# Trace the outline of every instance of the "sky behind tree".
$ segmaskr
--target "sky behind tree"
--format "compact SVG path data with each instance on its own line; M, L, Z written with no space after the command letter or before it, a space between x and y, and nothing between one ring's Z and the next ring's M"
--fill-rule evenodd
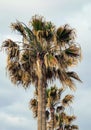
M76 96L75 97L73 104L73 108L74 114L78 116L77 117L76 124L78 124L80 130L90 130L91 128L91 100L90 102L91 96L91 76L90 78L91 72L90 68L91 66L90 58L91 54L91 22L91 1L89 0L74 0L76 1L70 0L55 0L57 1L49 0L0 0L0 46L5 39L10 38L16 40L22 38L16 33L11 31L10 26L11 22L15 22L17 20L22 21L27 24L30 20L33 15L38 14L43 16L47 19L45 20L51 21L58 27L65 24L69 24L71 27L76 29L77 36L76 41L81 45L83 57L81 63L79 63L75 68L71 68L74 69L79 75L79 76L83 82L82 84L78 83L76 83L77 89L75 93L74 92L72 93ZM6 57L4 52L0 52L0 130L24 130L37 129L37 123L28 107L28 103L31 98L33 94L34 87L32 85L29 89L25 90L20 86L20 87L15 86L11 83L9 79L8 74L6 74L6 67L5 69L6 61ZM56 85L59 85L58 81Z

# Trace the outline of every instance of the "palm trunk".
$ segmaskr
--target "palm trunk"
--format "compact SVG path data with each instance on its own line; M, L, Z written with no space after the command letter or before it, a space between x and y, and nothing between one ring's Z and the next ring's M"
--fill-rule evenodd
M50 108L51 116L51 130L54 130L54 108L52 108L54 107Z
M42 130L42 90L41 79L38 79L38 130Z
M42 66L43 67L40 59L38 59L37 62L37 67L38 81L38 130L46 130L46 112L45 114L46 108L46 104L45 100L46 102L45 95L46 91L45 90L46 86L45 81L43 77L43 75L42 68L43 70Z
M46 130L46 85L47 84L43 83L44 84L42 90L42 95L43 93L42 98L42 130ZM43 82L45 82L44 80Z

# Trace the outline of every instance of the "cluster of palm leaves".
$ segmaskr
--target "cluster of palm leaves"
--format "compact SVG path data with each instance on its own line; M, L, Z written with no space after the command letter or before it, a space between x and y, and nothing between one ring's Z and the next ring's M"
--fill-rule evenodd
M34 15L29 23L29 27L22 22L16 21L17 22L11 24L12 31L13 30L19 32L19 33L22 37L21 41L14 41L10 39L8 39L4 41L2 46L5 50L7 54L7 70L10 78L13 83L17 85L21 85L25 88L29 87L32 83L35 86L38 92L38 102L35 102L35 104L38 104L38 130L46 130L46 126L45 117L46 117L45 113L46 105L45 106L46 98L46 88L48 85L49 81L54 81L55 79L59 79L59 80L63 86L66 86L70 88L70 89L74 89L75 88L74 79L81 81L76 72L72 71L68 71L70 67L76 65L81 58L81 49L79 45L75 42L75 36L76 38L75 30L73 29L68 25L61 26L58 28L51 22L50 21L46 21L42 16Z
M73 115L71 115L71 116L67 114L66 109L68 106L70 109L70 104L73 102L74 96L70 94L67 95L63 97L62 94L64 92L64 88L63 87L59 88L55 87L57 86L55 85L51 87L46 89L46 118L47 126L47 130L55 130L53 129L58 130L78 130L78 126L73 124L73 121L77 118ZM31 99L29 103L29 107L32 111L34 115L35 118L37 118L38 114L38 94L36 89L34 96L35 95L33 99Z
M13 41L10 39L8 39L3 42L3 46L5 49L7 53L7 68L10 75L12 81L16 84L23 84L24 87L28 87L31 83L35 83L36 84L38 78L39 72L38 74L36 70L38 70L37 63L38 58L41 59L43 71L42 73L44 74L45 80L52 80L56 78L56 77L59 78L62 83L67 85L68 86L73 88L74 84L72 78L74 78L80 81L80 80L76 73L67 71L67 70L69 66L77 64L80 59L81 54L80 47L76 44L74 40L75 36L75 32L69 25L65 25L56 29L54 25L50 22L43 21L43 17L34 15L31 22L32 30L23 23L18 21L16 23L12 23L11 26L13 30L17 30L22 36L22 41Z

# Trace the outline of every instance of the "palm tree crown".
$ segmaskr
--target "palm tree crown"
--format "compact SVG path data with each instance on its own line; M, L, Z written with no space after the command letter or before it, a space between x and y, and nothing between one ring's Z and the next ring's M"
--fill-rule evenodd
M27 87L32 83L36 86L37 86L37 82L40 72L38 71L40 71L38 67L40 64L42 67L42 73L44 76L46 81L51 80L58 78L64 86L65 84L71 88L74 88L73 78L74 78L80 81L79 77L78 76L75 72L69 72L68 69L71 66L77 64L80 59L81 55L80 45L79 47L75 42L75 30L70 27L69 25L65 25L56 29L56 28L53 23L45 21L43 17L35 15L30 22L31 26L31 28L30 28L23 23L18 21L16 23L12 23L10 27L14 30L17 30L22 36L22 41L13 41L9 39L3 42L3 46L5 49L7 53L7 69L12 82L15 84L21 84L25 87Z

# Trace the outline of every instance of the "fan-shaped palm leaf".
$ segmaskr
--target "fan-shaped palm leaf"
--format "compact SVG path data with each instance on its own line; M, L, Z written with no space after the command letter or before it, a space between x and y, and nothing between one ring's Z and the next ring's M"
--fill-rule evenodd
M63 106L67 106L68 105L71 103L72 103L74 96L72 95L66 95L62 101Z

